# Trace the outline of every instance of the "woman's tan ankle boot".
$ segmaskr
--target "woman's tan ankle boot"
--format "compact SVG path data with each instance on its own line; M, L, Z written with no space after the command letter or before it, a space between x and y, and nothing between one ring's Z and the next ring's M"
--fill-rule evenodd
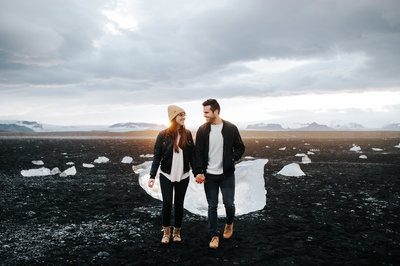
M173 241L176 242L181 242L180 232L181 228L174 227L173 232Z
M170 240L171 232L171 228L170 226L164 227L163 225L163 229L164 233L162 238L161 243L166 244L168 244Z

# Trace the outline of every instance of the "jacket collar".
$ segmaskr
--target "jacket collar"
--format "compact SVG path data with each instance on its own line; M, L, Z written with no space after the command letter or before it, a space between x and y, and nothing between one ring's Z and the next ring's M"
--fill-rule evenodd
M209 134L211 130L211 123L206 123L206 130L207 134ZM227 121L226 121L222 119L221 119L223 123L222 129L221 132L223 133L227 123Z

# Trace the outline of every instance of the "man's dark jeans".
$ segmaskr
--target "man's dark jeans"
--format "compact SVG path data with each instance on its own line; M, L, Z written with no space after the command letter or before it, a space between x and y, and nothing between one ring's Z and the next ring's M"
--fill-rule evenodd
M162 226L166 227L171 225L171 213L172 207L173 191L175 187L174 205L175 215L175 221L174 226L180 228L182 224L183 210L184 200L190 177L184 179L179 182L172 182L166 177L160 173L160 183L163 201L162 216Z
M226 214L226 224L232 224L234 219L235 213L234 197L235 191L235 177L233 172L230 176L220 175L216 175L206 174L205 177L206 177L204 186L207 199L208 203L208 231L211 236L218 236L219 234L217 227L217 216L218 198L219 190L220 188L223 198L223 202L225 206Z

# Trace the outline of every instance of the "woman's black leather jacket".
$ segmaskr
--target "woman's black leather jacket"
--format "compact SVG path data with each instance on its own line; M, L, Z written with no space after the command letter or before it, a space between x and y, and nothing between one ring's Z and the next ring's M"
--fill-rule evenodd
M173 154L173 149L174 141L173 136L169 132L167 128L158 134L155 144L154 149L154 154L152 166L150 172L150 178L155 178L159 166L161 163L161 170L169 175L171 173L171 169ZM191 132L185 129L187 134L187 143L183 149L184 171L185 173L189 171L193 163L194 153L194 144Z

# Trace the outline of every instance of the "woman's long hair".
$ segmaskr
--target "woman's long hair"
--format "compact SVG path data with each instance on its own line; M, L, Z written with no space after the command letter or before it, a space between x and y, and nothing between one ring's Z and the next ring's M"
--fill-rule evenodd
M184 125L183 126L179 125L176 121L176 118L174 118L171 122L171 124L169 128L168 129L169 134L171 135L174 140L174 151L178 153L179 152L179 148L183 149L187 143L187 134L186 129ZM178 135L179 134L180 134L180 138L179 143L177 143Z

